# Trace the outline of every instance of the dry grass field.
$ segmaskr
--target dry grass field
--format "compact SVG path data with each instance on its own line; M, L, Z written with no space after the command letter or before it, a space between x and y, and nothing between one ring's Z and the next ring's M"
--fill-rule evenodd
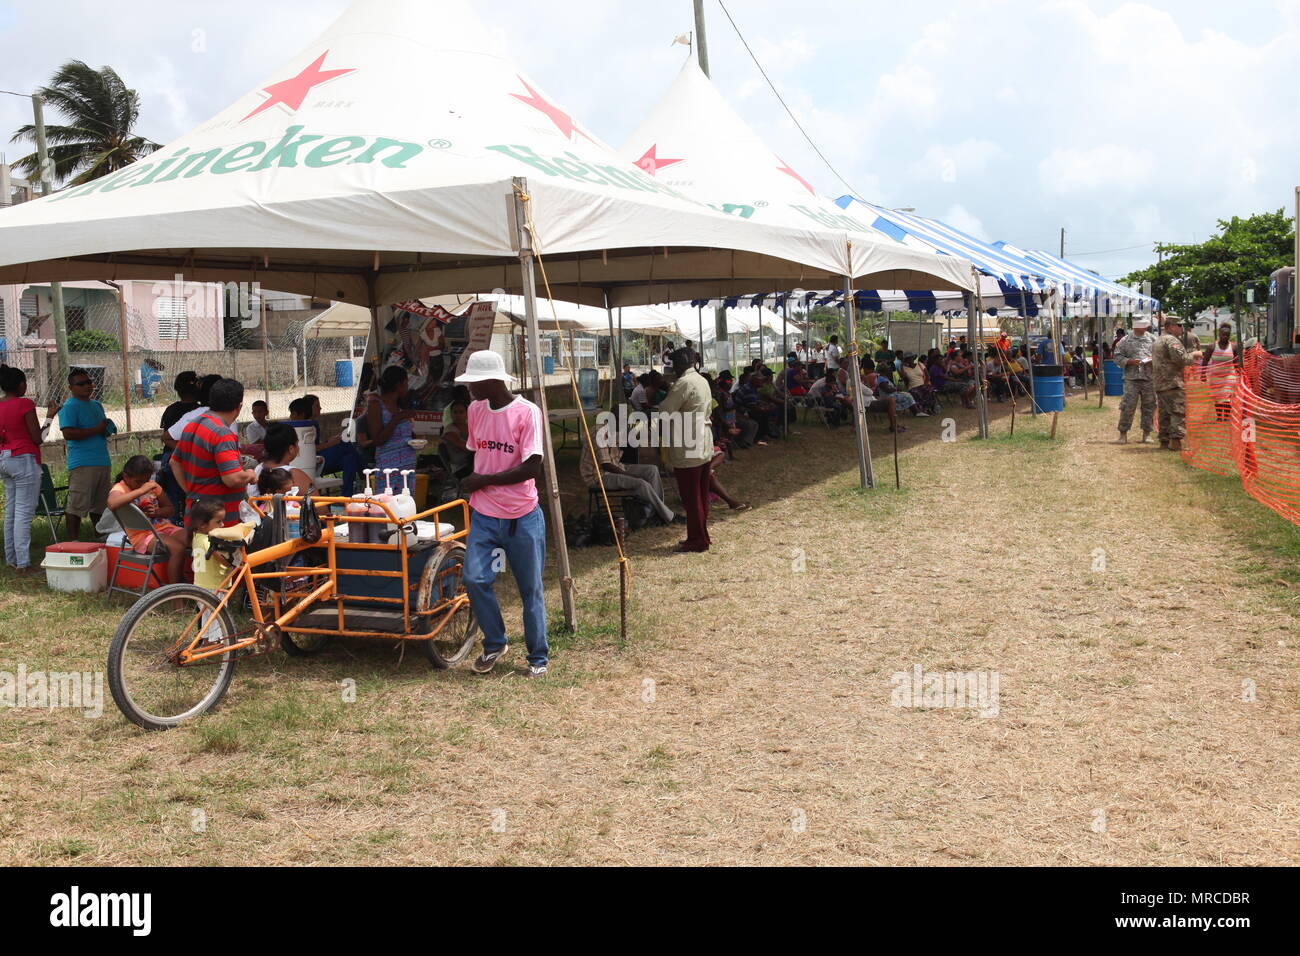
M1053 443L1041 422L1020 421L1011 439L1006 406L995 405L994 439L975 441L971 413L956 410L956 442L940 441L941 418L912 421L902 443L903 492L893 490L889 437L872 418L879 491L858 493L851 434L805 423L785 443L744 453L722 476L755 510L717 516L710 555L671 555L678 528L642 532L630 538L634 592L628 642L619 642L612 548L574 552L582 625L576 635L557 635L550 679L526 682L519 652L488 679L463 669L441 673L390 643L341 642L309 661L277 655L242 664L224 705L210 717L166 735L140 732L107 703L98 720L71 712L0 709L0 864L1137 864L1283 864L1300 862L1299 531L1244 497L1236 483L1195 472L1154 446L1113 446L1115 399L1102 411L1074 399ZM0 576L0 670L102 670L108 641L125 605L51 595L41 583ZM893 674L989 671L999 680L994 716L969 707L895 707ZM344 703L341 684L356 681L356 702ZM575 485L572 448L561 462Z

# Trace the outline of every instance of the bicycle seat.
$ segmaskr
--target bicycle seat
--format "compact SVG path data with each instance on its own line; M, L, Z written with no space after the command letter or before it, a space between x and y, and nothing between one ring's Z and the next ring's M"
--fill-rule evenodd
M209 533L208 537L211 548L229 555L235 554L244 547L252 537L255 528L247 524L239 524L234 526L217 529Z

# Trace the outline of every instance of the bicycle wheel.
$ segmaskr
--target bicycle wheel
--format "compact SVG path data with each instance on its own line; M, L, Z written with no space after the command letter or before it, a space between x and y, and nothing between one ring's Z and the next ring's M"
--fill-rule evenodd
M446 548L427 564L421 577L416 611L427 611L463 592L462 576L465 548L459 541ZM436 636L422 642L425 652L434 668L447 669L463 661L476 644L478 629L471 606L465 604L448 619ZM419 626L425 634L430 632L444 619L439 614L420 618Z
M205 639L220 643L233 643L236 631L226 608L218 611L219 599L212 592L191 584L174 584L152 591L130 608L113 637L108 656L108 680L113 699L125 717L148 730L169 730L212 709L226 692L233 677L236 662L229 653L192 666L180 667L167 658L182 641L188 642L206 622Z

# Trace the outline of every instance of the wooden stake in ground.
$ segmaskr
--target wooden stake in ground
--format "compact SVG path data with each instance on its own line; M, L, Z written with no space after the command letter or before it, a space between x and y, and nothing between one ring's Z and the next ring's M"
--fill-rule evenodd
M1051 439L1055 440L1057 433L1057 428L1059 416L1059 413L1054 413L1053 416L1051 431Z
M901 490L901 477L899 461L898 438L898 426L896 425L893 431L893 449L896 480L896 490Z

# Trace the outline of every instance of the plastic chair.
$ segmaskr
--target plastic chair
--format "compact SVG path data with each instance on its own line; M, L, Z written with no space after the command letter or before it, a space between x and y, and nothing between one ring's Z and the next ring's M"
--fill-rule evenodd
M168 550L154 530L152 522L136 504L128 503L112 512L124 531L128 533L128 539L120 551L108 588L108 594L118 591L138 598L145 595L153 578L155 564L167 564ZM129 533L135 531L148 531L154 534L152 548L148 554L139 554L130 546ZM124 568L141 572L141 582L139 590L118 586L116 582L119 574Z
M311 479L316 490L322 492L340 489L343 484L342 478L321 478L320 471L323 465L323 459L316 454L316 425L295 426L295 431L298 437L299 454L287 467L300 469Z
M66 508L67 486L55 487L48 465L41 464L41 484L37 507L37 516L43 516L49 524L52 540L58 544L57 524L59 520L66 519Z

